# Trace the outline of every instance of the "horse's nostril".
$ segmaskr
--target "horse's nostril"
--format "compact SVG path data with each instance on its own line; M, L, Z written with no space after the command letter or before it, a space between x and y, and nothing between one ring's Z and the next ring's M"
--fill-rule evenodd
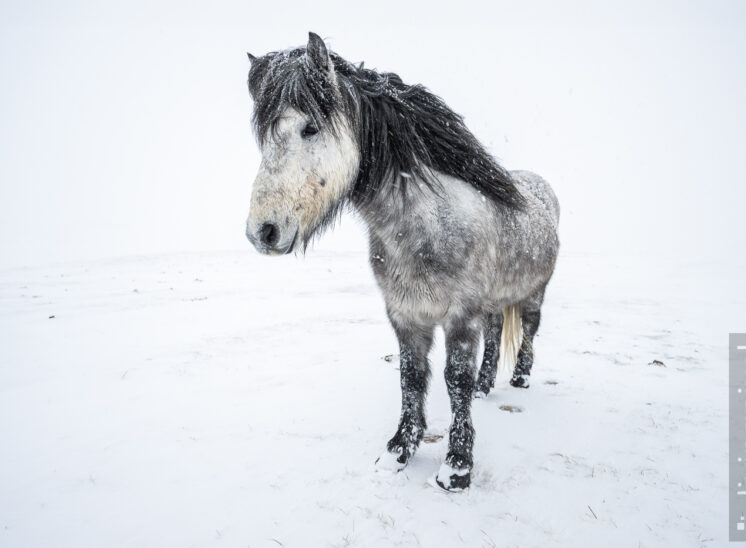
M260 238L262 243L269 247L273 247L278 242L279 238L279 230L276 225L270 223L266 223L261 227L260 234Z

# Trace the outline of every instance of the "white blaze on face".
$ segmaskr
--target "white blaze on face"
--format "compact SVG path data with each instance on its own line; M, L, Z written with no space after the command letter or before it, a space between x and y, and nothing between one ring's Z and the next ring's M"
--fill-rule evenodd
M275 254L289 252L314 230L327 214L349 190L355 179L359 164L359 153L350 127L341 121L337 122L337 134L333 135L328 128L309 128L310 118L289 107L280 118L275 131L269 131L262 145L262 161L254 183L246 232L249 239L260 252ZM317 129L316 133L311 135L309 130Z

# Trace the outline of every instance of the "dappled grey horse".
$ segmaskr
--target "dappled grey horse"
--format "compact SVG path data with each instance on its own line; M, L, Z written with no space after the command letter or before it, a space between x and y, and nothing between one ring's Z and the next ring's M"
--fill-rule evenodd
M263 158L254 184L246 230L247 237L261 253L276 255L302 250L350 204L368 226L371 265L385 300L387 312L400 346L402 404L399 425L376 466L401 471L415 452L426 429L424 402L430 374L428 358L436 325L444 328L447 351L445 377L452 413L447 454L435 480L448 491L470 486L474 432L471 419L471 398L487 395L494 384L498 361L514 368L511 385L527 389L533 360L532 341L539 325L543 298L557 258L559 205L550 187L542 178L528 171L506 171L492 158L465 125L462 118L422 85L407 85L394 73L382 73L352 64L327 49L321 37L310 32L307 46L250 58L249 89L254 102L253 123ZM481 335L484 339L484 355L478 375L474 372Z

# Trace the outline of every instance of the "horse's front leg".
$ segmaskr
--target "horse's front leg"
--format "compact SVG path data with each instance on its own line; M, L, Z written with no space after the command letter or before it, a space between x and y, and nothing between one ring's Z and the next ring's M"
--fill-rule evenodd
M451 404L452 420L449 433L449 443L447 456L437 475L436 480L439 486L448 490L460 490L470 486L470 475L473 463L472 451L474 434L471 418L471 404L474 385L475 360L480 334L476 322L458 321L445 326L447 361L445 369L445 378Z
M430 326L420 326L390 317L398 338L400 349L401 412L398 427L394 435L387 444L387 449L376 462L377 468L396 471L403 469L417 449L426 429L425 400L430 374L429 362L427 358L432 342L434 328Z

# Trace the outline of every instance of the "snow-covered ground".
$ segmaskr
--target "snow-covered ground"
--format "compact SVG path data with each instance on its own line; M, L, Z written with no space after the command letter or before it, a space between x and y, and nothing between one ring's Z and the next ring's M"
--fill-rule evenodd
M492 395L473 404L476 437L473 485L467 492L450 495L430 483L445 452L449 411L442 375L444 356L441 334L431 356L434 372L428 405L429 437L406 470L394 477L376 472L372 464L395 429L399 410L399 382L396 360L383 360L397 348L363 252L310 251L306 258L266 258L248 251L174 255L0 271L0 547L228 546L722 546L727 545L727 332L738 328L737 317L746 303L745 292L735 290L743 271L720 263L678 264L613 256L563 255L547 295L531 389L512 389L503 375Z

